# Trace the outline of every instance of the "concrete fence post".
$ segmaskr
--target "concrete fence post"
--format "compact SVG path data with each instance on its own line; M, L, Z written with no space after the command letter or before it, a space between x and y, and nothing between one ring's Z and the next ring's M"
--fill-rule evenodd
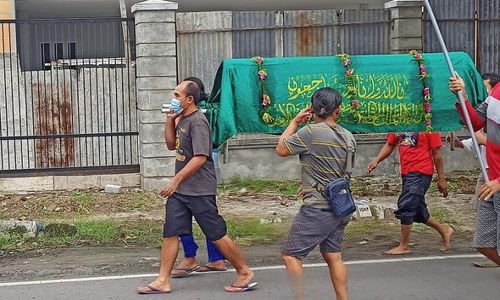
M391 26L390 37L390 45L391 53L397 54L400 53L406 53L411 50L415 50L422 51L423 47L422 14L423 0L395 0L385 3L385 8L390 11Z
M137 97L139 126L139 146L141 182L141 187L145 190L152 191L157 190L167 183L174 174L175 153L167 150L164 141L163 135L164 131L165 115L161 113L162 103L168 103L172 97L172 92L177 83L176 40L175 13L178 8L177 3L160 0L149 0L132 5L132 12L135 18L136 48Z

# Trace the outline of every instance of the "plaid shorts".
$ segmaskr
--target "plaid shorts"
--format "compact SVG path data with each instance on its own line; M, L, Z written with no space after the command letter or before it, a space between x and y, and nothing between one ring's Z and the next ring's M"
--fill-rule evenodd
M331 210L327 208L321 208L308 205L303 205L297 215L291 228L287 243L282 251L283 255L299 258L304 258L319 244L321 253L336 253L340 252L344 235L344 229L350 220L350 216L340 218L335 216Z
M479 200L480 202L478 206L476 225L474 237L473 246L477 248L495 248L500 251L500 192L494 195L493 199L486 201Z

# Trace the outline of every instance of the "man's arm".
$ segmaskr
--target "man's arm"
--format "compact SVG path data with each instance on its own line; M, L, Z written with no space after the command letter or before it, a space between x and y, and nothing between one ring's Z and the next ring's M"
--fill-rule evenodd
M168 197L175 193L180 183L181 183L194 174L203 167L208 158L203 155L198 155L200 156L195 156L172 178L170 182L165 188L160 191L160 195L164 197Z
M297 123L292 120L286 129L282 134L279 139L278 144L276 148L276 152L279 156L284 157L292 155L288 150L285 144L285 139L293 135L296 131L298 127Z
M443 195L445 198L448 195L447 184L444 173L444 164L441 153L440 148L434 148L436 149L432 149L432 156L433 160L437 173L438 177L437 181L439 190Z
M465 99L466 108L471 121L473 127L475 132L483 128L486 124L486 119L487 105L488 107L487 101L483 102L477 110L475 110L467 99L467 95L464 82L462 78L458 74L454 77L451 77L449 86L451 91L455 93L462 93ZM465 122L465 116L461 104L457 102L455 106L462 118Z
M279 139L278 144L276 148L276 152L279 156L284 157L296 154L290 149L288 149L285 140L294 134L297 130L298 126L309 121L311 119L312 115L309 108L307 108L300 112L290 123L286 129L281 135ZM303 147L307 148L304 144ZM301 149L304 150L306 149Z
M474 131L478 131L485 127L486 124L485 119L486 121L487 102L483 102L478 108L477 111L473 108L469 101L466 99L465 103L467 108L467 111L473 127ZM465 115L459 102L455 106L461 117L465 124Z
M472 138L469 138L461 141L462 147L460 147L467 151L471 152L475 151L473 149L473 143Z
M392 145L387 142L386 142L375 159L367 166L366 172L369 174L376 168L377 168L378 164L384 160L389 156L391 155L396 146L397 145Z

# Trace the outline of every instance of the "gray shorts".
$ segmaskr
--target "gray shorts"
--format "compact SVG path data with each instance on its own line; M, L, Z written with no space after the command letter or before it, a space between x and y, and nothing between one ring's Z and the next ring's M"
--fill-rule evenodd
M495 194L494 198L489 201L484 201L480 200L478 207L476 226L474 237L473 246L477 248L495 248L500 251L500 192Z
M320 208L308 205L303 205L297 215L291 228L287 244L282 251L283 255L299 258L304 258L319 244L321 253L336 253L340 252L344 235L344 229L350 219L350 216L340 218L335 216L331 210L326 208Z
M189 196L176 193L168 198L166 205L166 215L163 233L163 238L187 235L192 235L192 218L194 217L207 239L211 241L217 241L226 235L227 229L224 219L219 215L216 203L216 195L198 196Z

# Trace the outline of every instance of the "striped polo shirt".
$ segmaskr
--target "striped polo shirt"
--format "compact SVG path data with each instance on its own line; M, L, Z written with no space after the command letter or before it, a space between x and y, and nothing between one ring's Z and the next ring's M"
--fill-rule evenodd
M324 205L328 203L317 189L321 190L333 179L344 177L346 173L348 151L352 152L352 159L354 162L354 153L356 149L356 142L353 135L347 130L339 125L331 126L325 122L303 126L298 132L284 140L286 146L290 155L299 155L299 159L301 164L301 183L304 193L304 204L313 205Z

